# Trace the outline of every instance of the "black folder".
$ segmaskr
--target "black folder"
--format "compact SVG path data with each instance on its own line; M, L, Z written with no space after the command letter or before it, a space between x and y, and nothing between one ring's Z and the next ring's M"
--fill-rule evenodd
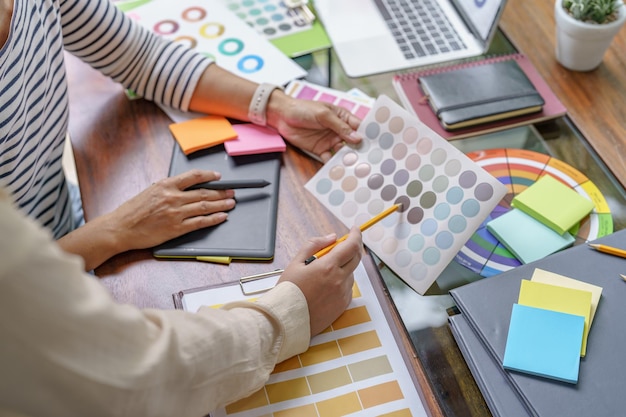
M228 214L228 220L218 225L195 231L169 241L154 248L153 253L155 257L166 258L194 258L204 260L211 257L228 259L267 260L273 259L275 247L278 199L281 159L282 153L268 153L253 155L230 156L221 144L186 156L176 142L170 166L169 175L173 176L195 168L221 172L222 180L245 179L263 179L269 182L268 186L261 188L239 189L235 190L236 205Z

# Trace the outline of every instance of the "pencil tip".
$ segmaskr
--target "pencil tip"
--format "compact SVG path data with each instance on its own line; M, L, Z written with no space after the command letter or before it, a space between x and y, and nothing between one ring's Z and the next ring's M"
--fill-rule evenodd
M626 275L620 274L620 276L625 282L626 280Z

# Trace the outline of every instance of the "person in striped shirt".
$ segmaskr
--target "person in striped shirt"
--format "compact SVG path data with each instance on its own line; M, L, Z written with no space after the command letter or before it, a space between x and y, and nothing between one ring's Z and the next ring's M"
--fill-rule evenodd
M86 270L91 270L109 258L124 251L151 247L196 229L213 226L226 220L227 212L235 204L232 191L184 190L192 184L219 179L219 172L195 171L161 180L115 210L80 227L75 224L67 185L62 168L63 146L68 125L68 96L63 51L68 51L145 99L181 110L224 115L226 117L270 125L292 144L326 160L343 143L358 143L361 139L356 132L360 120L345 109L326 103L294 99L277 89L251 82L221 68L209 59L179 44L170 42L141 27L107 0L0 0L0 184L8 189L20 210L50 230L63 250L82 256ZM266 100L266 106L255 106Z

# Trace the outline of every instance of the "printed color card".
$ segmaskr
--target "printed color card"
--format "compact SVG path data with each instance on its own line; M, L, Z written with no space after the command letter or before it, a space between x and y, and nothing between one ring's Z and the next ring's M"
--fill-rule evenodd
M306 184L306 188L348 227L361 224L393 204L401 203L403 207L363 233L364 243L392 270L418 293L424 294L447 265L508 191L503 184L385 95L377 99L374 106L360 125L359 132L364 139L358 147L345 146Z
M354 273L353 299L345 312L326 330L311 340L311 345L307 351L277 365L264 387L250 396L211 413L211 417L313 417L368 416L426 417L426 413L418 392L364 267L361 263ZM181 304L186 311L196 311L203 306L217 307L226 302L244 299L253 301L256 296L244 297L239 285L229 285L186 294Z
M307 72L283 53L231 11L219 0L179 0L175 1L161 0L152 0L135 7L130 4L119 7L145 27L164 37L186 45L202 54L212 58L221 66L244 78L260 83L268 82L283 86L291 80L305 76Z
M282 0L222 0L222 3L230 10L247 23L248 25L267 38L272 39L312 29L311 23L305 19L302 15L293 9L289 9Z
M374 103L374 99L364 94L356 94L354 91L350 92L343 92L339 90L324 87L309 82L298 80L294 80L286 87L285 92L290 96L301 99L327 102L345 108L358 117L362 119L367 115Z

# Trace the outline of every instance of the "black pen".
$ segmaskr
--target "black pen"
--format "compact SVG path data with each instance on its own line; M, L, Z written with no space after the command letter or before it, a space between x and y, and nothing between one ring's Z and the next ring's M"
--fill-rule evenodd
M220 190L231 189L254 188L262 188L270 184L268 181L261 179L237 179L233 180L228 180L212 181L200 183L191 186L186 190L205 189Z

